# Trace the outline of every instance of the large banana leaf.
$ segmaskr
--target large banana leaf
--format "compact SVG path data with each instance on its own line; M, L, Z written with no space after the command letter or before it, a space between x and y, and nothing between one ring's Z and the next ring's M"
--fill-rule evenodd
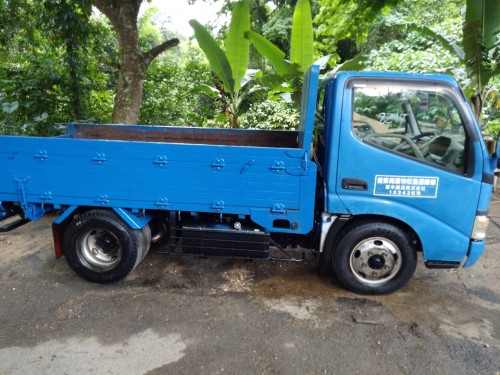
M268 59L275 69L277 74L281 76L287 75L291 73L291 64L285 60L286 54L271 42L264 37L257 33L253 31L249 31L245 33L245 37L253 44L259 53L263 56Z
M314 60L313 39L313 33L311 9L309 0L298 0L295 8L292 27L291 48L291 62L299 64L304 73L312 64Z
M488 82L491 76L490 71L491 62L489 60L488 53L484 43L484 39L481 32L480 21L469 21L465 20L463 30L464 34L463 39L463 45L465 53L465 63L468 74L471 80L477 87L478 92L481 92Z
M467 0L465 19L465 27L469 24L479 21L479 33L482 35L484 44L488 49L493 47L497 41L498 32L500 31L500 0Z
M242 81L245 76L249 59L249 42L245 37L245 33L250 30L250 13L248 3L245 1L241 1L234 4L232 12L232 17L226 43L226 55L233 73L234 83L234 92L238 92L240 90Z
M463 48L465 52L465 60L468 73L473 82L477 85L478 92L482 91L493 76L498 74L498 69L495 65L490 53L494 48L500 28L500 2L497 0L467 0L467 5L465 19L463 27Z
M190 20L189 23L195 32L195 36L201 49L203 50L209 62L211 68L220 80L222 81L225 91L233 94L235 85L234 78L231 67L227 58L223 51L218 44L206 29L205 27L195 20Z

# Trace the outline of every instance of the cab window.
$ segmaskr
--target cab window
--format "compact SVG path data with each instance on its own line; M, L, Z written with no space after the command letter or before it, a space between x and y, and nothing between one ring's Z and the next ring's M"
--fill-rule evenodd
M382 83L354 85L353 100L352 131L360 139L370 144L387 150L391 152L399 153L462 174L466 172L466 153L468 138L466 130L458 109L451 96L443 89L404 85L390 85Z

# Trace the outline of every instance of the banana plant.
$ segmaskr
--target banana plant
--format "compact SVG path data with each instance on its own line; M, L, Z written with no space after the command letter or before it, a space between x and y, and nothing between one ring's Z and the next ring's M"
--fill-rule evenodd
M464 90L468 94L476 116L479 122L482 111L484 99L491 95L485 95L491 90L488 85L492 78L500 74L500 22L500 0L467 0L465 15L463 23L463 37L461 45L451 42L439 34L427 27L414 24L401 25L401 26L434 40L458 58L464 68L470 83Z
M224 113L228 120L230 127L235 128L239 127L238 115L246 108L244 104L249 92L250 83L261 74L257 71L247 69L249 58L249 42L245 37L245 33L250 30L250 13L247 1L240 1L234 4L232 11L232 16L225 45L225 50L222 49L205 27L195 20L190 20L189 22L195 33L195 37L200 47L205 54L212 70L221 83L215 87L208 87L202 88L204 92L218 95L222 101Z
M479 120L488 83L494 77L500 73L500 38L498 38L500 31L500 2L497 0L467 0L467 5L463 30L464 35L462 45L465 54L464 58L468 75L475 86L475 92L470 96L476 116Z
M309 0L298 0L294 10L291 38L290 61L286 59L286 53L282 51L275 45L264 37L257 33L252 31L246 31L245 36L254 46L258 52L270 62L276 73L277 77L268 77L266 83L270 85L273 91L282 93L284 98L291 97L295 104L299 104L301 88L301 80L305 71L309 68L314 61L313 34L313 29L311 12L311 8Z

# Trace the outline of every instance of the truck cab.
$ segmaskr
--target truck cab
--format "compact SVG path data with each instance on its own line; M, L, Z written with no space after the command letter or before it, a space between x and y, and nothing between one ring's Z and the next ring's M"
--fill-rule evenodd
M426 267L451 268L473 265L484 250L484 237L496 158L489 155L467 101L454 80L446 75L360 72L342 72L326 78L320 86L316 111L317 152L316 159L324 193L323 236L320 248L340 281L351 290L373 294L384 293L400 288L413 273L416 263L416 252L421 252Z

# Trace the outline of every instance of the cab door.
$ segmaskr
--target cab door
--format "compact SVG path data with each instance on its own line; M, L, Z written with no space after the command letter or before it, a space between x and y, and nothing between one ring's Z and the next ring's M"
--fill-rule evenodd
M406 78L358 77L348 80L344 90L340 133L336 185L337 196L352 215L375 215L404 223L413 228L419 237L423 247L425 260L439 262L462 262L468 251L470 237L478 205L482 178L481 144L463 97L456 88L446 82L433 81L429 83Z

